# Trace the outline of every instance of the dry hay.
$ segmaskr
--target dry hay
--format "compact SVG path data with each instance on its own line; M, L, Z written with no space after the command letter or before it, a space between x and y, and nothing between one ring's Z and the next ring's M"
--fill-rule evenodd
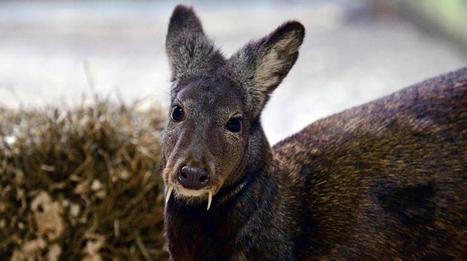
M163 190L160 178L160 132L164 121L163 112L157 109L141 111L134 106L114 105L104 102L98 102L94 105L66 111L51 109L39 111L18 111L0 110L0 260L159 260L167 258L163 250Z

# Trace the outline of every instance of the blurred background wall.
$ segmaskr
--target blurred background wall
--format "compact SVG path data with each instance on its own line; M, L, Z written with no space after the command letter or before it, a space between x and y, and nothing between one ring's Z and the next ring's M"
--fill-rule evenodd
M194 7L203 22L207 33L228 55L251 39L263 36L287 19L300 20L308 30L297 65L275 93L262 117L266 132L273 143L303 127L314 120L387 94L418 81L467 65L467 0L390 1L378 0L326 0L294 1L181 1ZM126 102L142 99L142 105L156 103L168 105L169 72L164 49L164 40L168 18L175 5L175 1L0 1L0 106L13 108L26 107L38 108L50 105L68 107L87 102L93 92Z

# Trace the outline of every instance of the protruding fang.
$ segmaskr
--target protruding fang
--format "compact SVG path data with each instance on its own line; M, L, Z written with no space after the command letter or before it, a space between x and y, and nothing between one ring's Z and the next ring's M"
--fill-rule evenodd
M173 191L173 186L171 185L169 185L167 191L165 201L166 206L168 202Z
M209 210L212 202L212 198L213 196L212 191L208 191L208 201L207 210Z

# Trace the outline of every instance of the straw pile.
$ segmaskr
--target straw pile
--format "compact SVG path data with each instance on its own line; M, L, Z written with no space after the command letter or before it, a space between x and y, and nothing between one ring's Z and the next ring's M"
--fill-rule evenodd
M165 113L157 109L138 111L135 106L113 105L106 102L98 102L93 106L64 111L49 109L41 111L12 111L0 109L0 260L162 260L167 258L163 250L163 190L160 178L161 163L160 156L160 135Z

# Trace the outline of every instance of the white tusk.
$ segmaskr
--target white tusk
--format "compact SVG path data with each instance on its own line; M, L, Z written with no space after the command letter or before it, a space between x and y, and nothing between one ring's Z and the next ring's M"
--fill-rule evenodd
M169 185L167 191L165 201L166 206L168 202L173 191L173 186L171 185Z
M208 201L207 210L209 210L212 202L212 198L213 196L212 191L208 191Z

